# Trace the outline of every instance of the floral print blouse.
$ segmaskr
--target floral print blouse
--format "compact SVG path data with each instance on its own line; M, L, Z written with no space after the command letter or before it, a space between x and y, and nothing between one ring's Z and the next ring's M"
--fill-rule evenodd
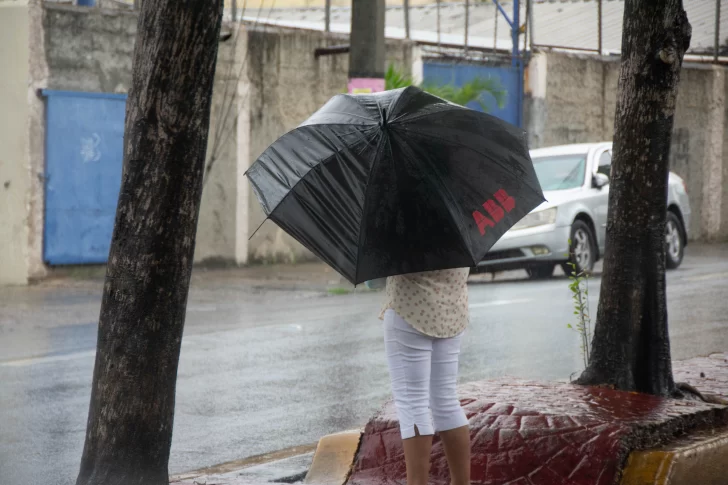
M467 280L470 268L453 269L432 271L387 277L386 290L386 302L379 318L383 319L386 310L392 309L418 331L434 338L450 338L462 333L468 325L469 320Z

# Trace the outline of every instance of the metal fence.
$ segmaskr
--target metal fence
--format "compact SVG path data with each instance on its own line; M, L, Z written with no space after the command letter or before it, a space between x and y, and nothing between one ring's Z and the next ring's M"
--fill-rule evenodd
M624 0L469 0L453 1L433 0L427 4L411 4L410 0L387 3L387 26L390 31L402 31L402 37L414 40L421 44L459 50L462 56L470 50L487 49L504 52L514 52L513 43L516 38L521 52L539 49L554 49L587 52L604 55L618 55L621 51ZM684 5L693 28L692 40L688 58L696 61L728 63L728 0L687 0ZM331 0L320 0L325 12L320 20L325 30L332 30L332 13L338 18L346 8L331 6ZM511 16L515 6L519 2L518 35L514 35ZM311 13L300 13L311 20Z
M605 55L618 55L621 51L624 0L589 0L581 2L547 2L532 0L529 3L530 16L527 21L531 36L530 45L532 49L556 49L582 51ZM691 0L683 2L692 28L692 41L686 57L693 61L724 63L728 62L728 43L726 39L728 32L728 0Z
M489 52L510 55L541 49L570 50L605 55L618 55L621 50L622 25L624 12L624 0L467 0L454 1L430 0L427 4L421 0L391 0L386 3L388 36L407 38L449 57L467 57L475 53ZM350 22L350 2L323 0L309 8L293 8L284 0L227 0L227 19L236 19L253 16L265 23L269 21L289 23L297 19L308 25L314 24L326 31L337 31L337 26ZM693 28L691 46L686 59L693 61L728 64L728 0L686 0L684 5ZM50 2L125 9L138 8L142 0L44 0ZM518 11L518 19L512 18L513 11ZM516 50L513 45L515 40L519 44Z

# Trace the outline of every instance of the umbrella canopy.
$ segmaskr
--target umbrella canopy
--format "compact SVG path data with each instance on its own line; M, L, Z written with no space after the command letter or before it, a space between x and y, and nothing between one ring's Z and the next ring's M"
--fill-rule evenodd
M266 216L354 284L386 276L432 270L474 266L507 230L544 200L529 154L525 134L522 130L492 116L450 103L414 87L363 95L338 95L302 124L273 143L248 170L247 175Z

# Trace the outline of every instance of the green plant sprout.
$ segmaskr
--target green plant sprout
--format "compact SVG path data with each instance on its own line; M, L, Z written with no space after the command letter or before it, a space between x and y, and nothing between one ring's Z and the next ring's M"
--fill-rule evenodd
M588 295L588 275L584 272L577 272L577 267L574 262L570 261L566 264L572 269L570 278L569 288L572 294L573 307L574 309L573 313L576 317L576 324L567 324L567 328L574 330L579 334L581 341L581 349L585 368L587 367L590 353L591 320L590 315ZM569 240L569 247L571 247L571 240Z

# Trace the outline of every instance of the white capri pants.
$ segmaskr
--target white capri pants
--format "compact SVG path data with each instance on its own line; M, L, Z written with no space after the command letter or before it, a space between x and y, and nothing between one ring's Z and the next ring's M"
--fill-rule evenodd
M446 431L467 425L468 421L457 397L456 390L459 357L462 334L451 338L436 338L428 336L416 330L393 310L389 308L384 315L385 349L387 355L394 399L399 421L402 440L416 436L415 426L421 435L432 435L436 432Z

